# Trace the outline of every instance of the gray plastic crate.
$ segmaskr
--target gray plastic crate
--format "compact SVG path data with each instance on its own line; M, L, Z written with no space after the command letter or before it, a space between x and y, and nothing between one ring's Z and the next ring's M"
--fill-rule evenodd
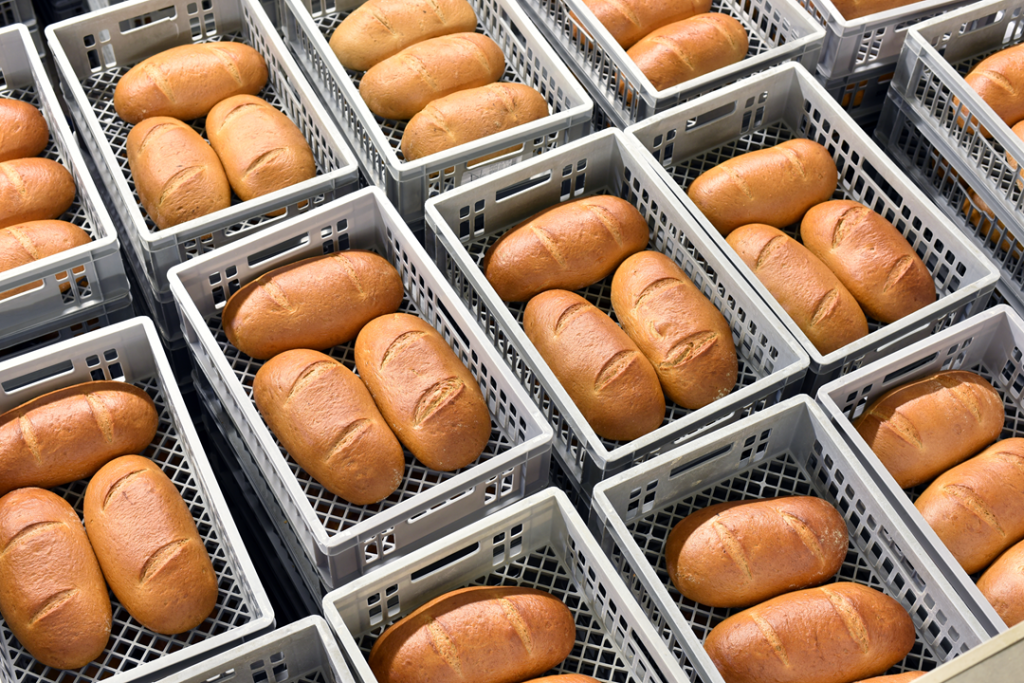
M135 316L133 301L130 295L126 296L99 306L65 316L53 322L29 329L7 338L0 349L0 361L65 340L70 339L111 324L125 321Z
M439 266L520 382L525 386L554 429L556 453L588 500L594 484L628 467L670 449L706 431L760 409L798 391L806 372L807 356L749 285L673 196L646 161L644 150L619 130L606 130L433 200L427 203L427 244L433 247ZM600 193L621 197L636 206L651 228L649 247L673 258L730 324L740 363L739 379L731 394L701 409L690 412L669 401L662 427L632 442L607 441L596 435L521 327L525 304L506 304L496 295L479 266L487 250L506 230L543 209L565 200ZM603 311L612 315L609 278L578 292Z
M594 102L514 0L469 0L478 18L477 30L493 38L505 54L506 68L502 81L523 83L538 90L547 100L551 114L543 119L413 161L406 161L399 149L406 123L373 116L357 91L363 73L344 70L327 43L340 22L365 0L282 0L282 30L286 40L355 151L363 173L370 183L384 189L408 225L418 228L423 220L423 204L427 199L489 173L514 164L587 134ZM484 162L469 163L512 147L517 149Z
M0 26L8 26L20 23L24 23L29 32L37 54L43 59L46 55L38 23L31 0L0 0Z
M889 86L895 73L896 64L895 61L834 79L828 80L818 77L825 90L860 127L866 129L873 128L879 118L884 105Z
M326 585L333 588L454 530L548 485L552 432L524 391L501 362L381 190L369 188L172 270L172 287L197 367L205 374L255 457ZM492 438L477 462L453 473L442 473L427 469L406 452L406 472L398 490L383 502L365 507L349 504L323 488L285 453L262 420L252 398L252 379L262 364L229 345L219 315L229 294L267 271L301 259L347 249L369 249L387 258L401 273L406 297L400 310L420 316L436 328L478 380L492 415ZM328 351L354 371L351 342Z
M888 673L931 669L981 643L1004 628L986 620L951 587L949 573L933 563L915 532L884 498L872 476L810 398L800 395L599 485L595 491L595 508L602 546L640 604L677 656L700 646L713 628L740 609L712 608L685 598L671 584L664 560L665 540L674 526L692 512L720 502L806 494L821 498L833 505L846 520L850 543L844 563L834 580L864 584L881 591L900 602L913 619L918 639L909 655ZM723 681L718 671L707 683Z
M522 5L531 15L562 58L587 87L596 104L610 114L615 125L621 128L775 65L796 60L813 72L819 58L826 31L804 11L797 0L713 0L711 11L729 15L740 21L747 32L749 45L747 56L740 62L666 89L658 91L582 0L522 0Z
M764 298L811 358L806 390L812 393L828 381L899 348L931 334L982 309L999 277L995 268L869 138L801 66L787 64L628 128L627 134L635 137L651 154L661 176L720 249L724 250L754 289ZM933 276L938 297L936 302L888 326L869 320L869 335L823 357L684 192L701 173L734 156L779 144L793 138L807 138L823 144L832 155L839 170L839 183L833 198L858 201L885 217L904 235ZM785 228L790 235L799 240L799 224Z
M142 455L151 458L173 480L192 514L218 576L219 594L215 611L197 628L176 636L160 636L140 626L115 599L110 642L98 660L77 671L61 671L44 667L27 653L0 619L0 678L15 683L83 683L100 679L114 683L152 681L242 641L260 635L274 627L271 606L232 520L150 321L140 317L0 364L0 414L48 392L91 380L123 380L146 390L156 403L160 418L157 436ZM81 517L86 481L82 480L52 489L67 500Z
M197 255L213 251L240 238L354 190L359 179L356 160L274 30L274 24L258 4L249 0L136 0L47 26L46 34L69 110L80 134L97 165L100 178L112 198L117 213L119 237L134 250L149 285L157 295L168 291L167 270ZM269 82L259 95L284 112L301 129L313 152L318 176L245 203L235 198L232 206L162 231L141 210L127 161L126 138L132 126L115 114L112 97L118 82L133 64L174 46L223 40L244 42L257 49L267 62ZM203 135L205 118L190 122L197 132ZM264 214L286 208L286 215L272 218Z
M561 599L575 616L577 641L569 657L548 674L582 673L603 681L626 683L676 683L706 679L684 662L682 667L673 659L580 518L561 491L548 489L408 556L391 567L382 568L325 597L324 614L341 641L341 647L361 683L378 683L366 661L371 647L384 628L431 599L458 588L479 585L512 585L544 590Z

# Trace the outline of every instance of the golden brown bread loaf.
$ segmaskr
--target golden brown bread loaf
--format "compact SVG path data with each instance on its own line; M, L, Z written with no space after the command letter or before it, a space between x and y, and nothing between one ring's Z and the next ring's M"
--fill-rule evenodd
M882 673L903 659L911 651L916 639L913 621L901 605L883 593L859 584L840 582L785 594L731 616L714 628L705 640L704 647L727 683L842 683Z
M416 683L426 681L462 680L477 683L515 683L541 674L560 663L569 655L576 641L576 629L572 614L562 602L550 594L540 590L510 586L464 588L450 592L425 604L384 631L374 644L368 659L370 667L379 683Z
M142 206L159 229L165 229L228 207L231 201L230 186L220 159L216 153L196 131L186 124L173 118L160 116L149 118L133 127L127 137L126 148L129 167Z
M647 247L649 231L646 221L633 205L626 201L610 195L600 195L566 202L541 211L511 229L489 248L482 264L485 275L502 301L525 301L547 289L579 290L611 275L624 258Z
M244 94L254 95L260 92L268 80L268 73L265 61L256 50L245 44L233 42L215 42L179 46L161 52L135 65L119 80L114 93L114 106L119 116L131 124L156 116L165 116L187 121L205 116L215 104L233 95Z
M1024 542L1019 542L1005 552L982 574L977 583L978 589L1007 625L1011 627L1024 620Z
M808 211L801 223L801 237L803 244L829 268L853 295L869 317L884 323L891 323L936 301L935 284L927 268L907 241L890 222L864 205L848 200L834 200L817 205Z
M832 0L835 7L846 20L849 21L903 6L920 1L918 0Z
M57 219L70 208L76 193L75 183L70 173L60 164L47 158L25 158L0 163L0 229L31 221Z
M155 463L144 457L129 455L111 461L92 477L86 490L83 509L86 531L111 590L129 613L146 628L165 635L182 633L200 625L215 608L218 594L218 580L193 517L174 484Z
M39 109L26 102L7 98L0 98L0 162L21 158L38 156L46 147L49 140L49 130L45 119Z
M668 537L665 548L666 564L672 584L687 598L713 607L743 607L755 604L784 593L821 584L839 571L846 556L849 544L847 528L842 516L827 501L807 495L720 503L693 512L675 525Z
M578 295L564 290L549 290L532 298L526 306L523 322L525 332L597 435L606 439L626 441L637 438L660 427L665 413L664 395L654 368L627 334L604 313Z
M583 2L622 47L627 49L649 33L668 24L682 20L695 15L710 12L711 0L583 0Z
M929 480L975 454L1000 437L1004 420L1004 407L1001 397L987 380L972 372L956 370L939 372L893 388L877 398L852 424L902 489L908 488Z
M915 501L915 506L966 572L972 574L983 569L1007 548L1024 538L1024 439L1012 438L997 442L976 456L941 474Z
M783 228L797 221L812 207L831 198L837 186L838 172L829 151L819 144L805 139L793 139L772 147L751 152L732 158L705 172L692 182L687 191L688 196L721 234L728 235L734 228L753 223L762 223L778 228Z
M627 53L657 90L662 90L712 72L742 60L748 53L748 36L742 24L730 15L719 13L705 13L666 25L648 34L631 47Z
M658 376L665 394L678 405L691 410L700 408L730 393L737 381L738 361L731 329L722 315L670 258L660 252L644 251L628 257L616 271L611 285L611 301L617 317L624 330L652 365Z
M36 486L49 488L89 477L107 462L121 455L145 451L155 436L159 421L155 405L146 392L132 385L117 381L94 381L71 386L39 396L0 416L0 495L19 487Z
M1024 44L1020 44L995 53L977 64L965 78L966 83L982 98L1009 127L1024 119ZM981 133L987 137L989 133L983 129Z
M857 301L829 268L804 246L776 228L761 223L738 227L727 236L726 241L788 314L821 354L826 355L867 335L869 331L866 318Z
M475 31L477 21L474 11L466 0L369 0L358 7L340 24L330 39L329 45L345 69L364 71L418 42L447 34Z
M406 160L413 160L516 127L547 116L548 112L547 103L539 92L529 86L513 83L495 83L486 86L460 91L431 102L409 121L403 134L401 149Z
M357 369L385 419L400 441L421 463L434 470L452 471L471 464L480 456L489 441L491 430L490 412L474 376L435 329L418 317L402 313L394 313L373 319L360 331L355 343L354 356Z
M222 313L223 330L232 345L255 359L267 359L283 351L296 348L327 349L354 339L362 327L373 318L396 311L403 301L403 285L400 275L387 260L371 252L352 250L304 259L270 271L244 286L228 299Z
M925 675L926 672L919 671L907 672L893 675L873 677L869 679L863 679L854 683L909 683Z
M498 81L504 72L505 60L500 47L486 35L469 32L432 38L415 44L371 67L362 77L359 87L360 94L373 114L384 118L406 120L411 118L434 100L462 90L483 86Z
M601 683L592 677L580 674L563 674L532 679L524 683Z
M21 488L0 498L0 611L7 626L31 655L44 665L60 669L79 669L100 656L106 647L111 630L112 610L103 576L81 522L69 503L52 492L37 488Z
M0 273L88 243L92 240L84 230L68 222L56 220L40 220L14 225L0 230ZM41 285L41 280L1 292L0 301ZM61 291L67 291L71 285L63 282L60 286Z
M356 505L366 505L387 498L401 483L405 465L402 448L377 408L362 381L340 362L320 352L304 349L283 351L259 368L253 383L254 399L262 417L292 458L318 482L334 494Z

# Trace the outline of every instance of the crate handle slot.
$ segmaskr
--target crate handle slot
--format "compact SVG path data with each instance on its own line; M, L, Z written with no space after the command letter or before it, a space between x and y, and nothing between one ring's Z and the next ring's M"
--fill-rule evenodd
M545 172L514 183L498 190L495 194L495 198L496 202L500 202L511 197L527 191L550 180L552 175L550 170Z
M413 582L421 580L438 571L464 558L477 552L480 546L478 541L450 554L412 573L411 578Z
M681 474L697 467L728 452L733 449L733 444L729 444L711 452L673 468L670 472L669 479L675 478Z
M906 375L917 370L933 361L937 357L938 353L933 353L928 356L905 366L885 376L883 380L883 384L887 384L892 380Z
M728 116L736 111L736 100L716 108L707 112L700 114L696 117L687 121L686 132L689 133L697 129L715 122Z
M120 21L118 27L122 35L148 27L156 23L161 23L175 19L178 15L175 6L167 6L157 10L142 14Z
M248 257L248 264L250 268L254 267L276 257L282 256L294 250L309 244L309 238L308 234L303 234L277 244L260 251Z
M70 360L66 360L28 373L19 377L3 382L2 387L5 392L9 394L22 390L30 386L55 378L61 375L68 374L74 370L74 363Z

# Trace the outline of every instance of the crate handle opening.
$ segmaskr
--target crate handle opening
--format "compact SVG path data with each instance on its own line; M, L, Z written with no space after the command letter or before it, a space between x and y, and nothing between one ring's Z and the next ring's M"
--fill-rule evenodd
M551 171L548 171L517 182L498 190L495 194L495 198L496 202L500 202L511 197L525 192L550 180L552 176Z
M177 17L177 12L175 6L167 6L157 10L142 14L120 21L118 25L119 30L122 35L144 28L155 23L173 20Z
M236 672L234 668L232 668L219 674L217 674L207 679L204 683L226 683L236 677Z
M2 387L5 392L10 394L34 385L57 377L61 375L68 374L74 370L74 363L70 360L66 360L31 372L16 378L3 382Z
M308 234L303 234L277 244L260 251L248 257L248 264L250 268L309 244L309 238Z
M733 449L733 444L729 444L714 451L710 452L677 466L670 471L669 478L672 479L687 471L691 470Z
M710 124L732 114L736 109L736 101L727 103L687 121L686 128L686 132L689 133L697 129Z
M474 543L450 554L412 573L411 580L415 582L425 578L434 573L466 557L475 553L479 550L479 541Z
M883 380L883 384L887 384L892 380L906 375L913 372L930 363L937 357L938 353L933 353L928 356L907 365L885 376Z

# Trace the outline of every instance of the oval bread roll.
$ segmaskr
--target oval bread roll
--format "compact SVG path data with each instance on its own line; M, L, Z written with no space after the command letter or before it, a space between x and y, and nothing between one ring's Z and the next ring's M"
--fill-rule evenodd
M475 378L436 330L418 317L401 312L372 319L360 332L355 343L354 356L357 369L385 419L400 441L422 463L433 470L452 471L473 463L487 446L491 431L490 413Z
M79 227L65 221L53 220L43 220L24 223L0 229L0 273L91 242L89 235ZM0 292L0 301L7 298L42 285L41 281L31 283ZM70 283L62 283L60 287L61 291L67 291L70 287Z
M658 376L665 394L678 405L691 410L698 409L730 393L737 381L738 361L730 327L722 315L670 258L660 252L644 251L628 257L616 271L611 285L611 301L618 320L627 334L651 363Z
M580 674L563 674L532 679L524 683L601 683L592 677Z
M39 155L46 147L49 141L49 131L47 123L40 110L27 102L6 98L0 98L0 162Z
M901 488L908 488L929 480L975 454L1000 437L1004 421L1004 407L1001 397L987 380L972 372L956 370L936 373L891 389L873 401L852 424L896 481Z
M721 234L728 235L734 228L753 223L762 223L778 228L783 228L797 221L813 206L830 199L837 186L838 172L829 151L819 144L805 139L793 139L772 147L751 152L733 158L703 173L693 181L687 191L688 196Z
M156 434L159 420L153 400L142 389L121 381L94 381L71 386L39 396L0 416L0 495L18 487L35 486L50 488L88 477L109 461L121 455L145 451Z
M408 122L400 145L405 159L410 161L519 126L548 116L548 106L542 95L531 87L514 83L496 83L458 92L431 102Z
M834 200L817 205L807 212L801 224L801 238L805 246L828 266L853 295L869 317L884 323L891 323L936 301L935 284L927 268L907 241L892 224L866 206L850 200Z
M100 656L108 643L112 621L112 610L103 576L81 522L69 503L52 492L37 488L21 488L0 498L0 610L7 625L25 648L43 665L59 669L79 669Z
M1024 43L998 52L979 62L965 78L966 83L982 98L1009 127L1024 119ZM982 131L983 135L989 137L988 131Z
M742 24L730 15L719 13L707 13L694 16L662 27L645 36L626 52L657 90L662 90L709 73L741 61L748 53L748 36Z
M59 218L69 209L75 198L76 188L70 172L61 164L46 158L23 158L0 163L0 229L26 222Z
M183 633L200 625L214 609L218 595L218 580L191 513L174 484L155 463L144 457L129 455L114 459L92 477L84 497L84 522L90 540L110 588L132 617L151 630L164 635Z
M711 0L583 0L583 2L622 47L627 49L645 36L665 25L685 19L695 15L710 12Z
M463 680L478 683L516 683L543 673L563 661L570 653L576 641L576 628L572 614L562 602L550 594L540 590L510 586L472 587L450 592L425 604L384 631L374 644L368 659L369 665L379 683L416 683L422 681Z
M917 2L920 0L833 0L833 4L846 20L850 21Z
M482 264L485 275L502 301L525 301L547 289L581 289L608 277L628 255L647 248L649 234L647 223L637 209L627 201L608 195L600 195L566 202L544 210L512 228L489 248Z
M500 47L486 35L469 32L437 37L417 43L370 68L360 81L359 92L373 114L388 119L408 120L434 100L462 90L483 86L498 81L505 70L505 59Z
M622 441L635 439L660 427L665 413L664 395L654 368L626 333L605 314L581 297L565 290L549 290L532 298L526 306L523 321L524 331L556 376L597 435L603 438Z
M841 582L785 594L731 616L716 626L706 638L704 647L727 683L841 683L882 673L903 659L917 641L913 622L903 607L887 595L863 585Z
M421 41L448 34L475 31L477 20L471 5L465 0L369 0L358 7L342 21L330 39L329 45L343 66L353 71L366 71L376 64Z
M982 575L977 583L978 589L1007 625L1011 627L1024 620L1024 542L1019 542L1001 555Z
M403 476L405 464L402 448L377 408L365 386L355 374L335 359L316 351L296 349L283 352L273 357L258 370L253 385L254 399L262 417L292 458L318 482L334 494L355 505L367 505L384 499L396 490Z
M224 331L231 344L251 357L262 360L287 350L296 348L327 349L354 339L362 327L372 319L396 311L403 301L403 286L401 276L387 260L371 252L352 250L304 259L270 271L245 285L229 298L222 313Z
M119 80L114 93L114 106L119 116L131 124L151 117L164 116L186 121L206 116L215 104L233 95L244 94L254 95L260 92L267 83L268 73L265 61L256 50L245 44L234 42L215 42L178 46L161 52L135 65Z
M863 679L854 683L910 683L925 675L926 672L920 671L915 672L907 672L893 675L873 677L869 679Z
M1012 438L997 442L978 455L943 473L919 496L914 505L967 573L972 574L985 568L1001 553L1024 537L1024 439Z

